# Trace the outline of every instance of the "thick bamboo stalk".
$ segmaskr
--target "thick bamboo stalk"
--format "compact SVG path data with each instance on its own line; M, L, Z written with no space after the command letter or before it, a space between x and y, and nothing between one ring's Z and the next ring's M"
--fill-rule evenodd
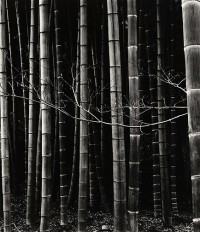
M140 83L138 72L137 47L137 5L135 0L128 0L127 5L128 27L128 65L129 85L130 119L129 126L138 126L140 118L139 101L140 94L139 89L139 81ZM138 232L138 217L139 185L139 176L140 146L139 148L140 142L140 132L139 128L131 128L130 131L129 169L129 181L128 204L128 209L129 223L131 231ZM133 109L132 106L138 106L138 108Z
M82 119L80 122L80 147L79 170L79 183L78 206L78 232L86 232L87 210L87 201L88 171L88 121L87 123L88 116L87 112L88 108L88 43L87 39L88 35L87 29L87 0L80 0L80 119Z
M150 100L152 108L151 113L152 131L152 144L153 166L153 191L154 209L154 213L155 217L160 216L161 216L161 196L160 175L159 154L158 133L158 125L155 124L159 121L158 120L157 103L157 86L156 71L154 67L154 62L155 62L153 58L155 54L154 55L154 51L153 44L154 44L153 37L153 32L151 28L150 19L148 13L145 17L146 23L146 37L148 69L149 80L150 96Z
M8 124L8 110L7 89L7 85L6 62L6 56L7 52L6 43L6 2L5 0L1 0L0 3L0 82L1 86L0 90L1 118L1 153L2 175L2 184L3 206L4 228L4 232L11 232L11 215L10 182L10 176L9 155L9 136L8 129L9 131Z
M24 79L26 78L25 71L25 61L23 45L22 37L21 18L20 18L21 16L19 12L19 1L17 0L15 0L15 5L17 24L18 36L19 48L20 56L20 60L22 83L23 101L24 119L24 133L25 137L24 141L25 151L25 186L27 182L27 170L28 166L27 162L28 154L28 115L28 107L27 94L27 90L26 92L27 85L26 87L27 81Z
M122 86L121 63L120 50L119 31L118 8L117 1L113 0L107 0L108 28L109 53L110 71L110 86L111 108L112 136L113 160L113 189L114 197L113 195L114 205L114 231L126 231L126 177L125 156L124 133L124 128L116 124L123 124L122 98Z
M184 37L184 50L185 56L186 78L187 95L188 115L188 127L190 150L191 170L192 190L193 212L193 220L194 232L200 232L200 172L199 168L200 158L200 122L199 118L200 108L199 100L200 96L200 41L200 32L199 34L200 26L200 2L196 0L182 0L183 31Z
M159 148L160 167L161 183L161 189L162 207L162 211L163 223L167 226L171 224L171 213L170 192L169 179L168 164L168 160L166 146L166 125L160 122L164 122L166 118L166 114L164 108L163 110L164 104L165 95L164 88L163 76L164 62L164 24L163 20L164 4L165 4L162 0L158 0L156 1L157 7L157 90L158 112L158 118L159 126L158 124Z
M75 100L78 102L75 102L75 116L74 135L73 153L73 157L72 172L71 179L70 188L68 196L68 200L67 204L69 205L71 204L73 199L74 199L74 194L76 185L77 177L78 160L79 146L79 133L78 135L79 127L79 119L78 121L79 113L80 111L78 106L77 103L79 104L80 102L80 61L80 20L78 17L78 24L77 43L77 48L76 67L75 87Z
M172 211L173 215L177 215L178 213L177 197L176 178L176 128L176 120L172 120L171 123L171 164L170 162L171 168L170 172L171 178L171 197ZM176 13L175 8L175 0L170 0L170 21L171 19L170 26L170 37L171 35L170 44L170 73L171 77L175 76L175 26ZM170 94L171 106L174 107L176 103L175 96L175 87L172 85L170 88ZM171 108L170 113L171 118L173 118L176 116L176 112L175 108Z
M66 161L67 149L66 143L67 145L66 136L66 116L60 111L64 109L65 109L64 98L65 95L64 90L64 85L63 64L63 48L61 39L61 35L62 31L60 25L59 17L60 11L58 3L58 1L54 0L54 6L55 32L56 54L56 72L58 84L58 105L59 109L60 109L58 113L59 119L59 145L60 167L60 224L62 225L66 225L67 223L67 194L68 190L67 179L67 163Z
M35 189L36 181L35 183L36 175L36 163L37 141L37 112L36 95L35 91L37 76L37 37L38 33L37 29L38 27L37 18L38 20L37 10L38 0L31 0L31 9L30 32L30 42L29 49L30 47L29 60L29 113L28 136L28 165L27 188L27 203L26 220L26 224L33 226L34 221L35 205Z
M42 179L41 202L41 213L40 232L45 232L49 230L49 226L50 220L49 221L50 209L51 185L51 175L52 177L51 170L51 111L50 107L46 104L51 102L50 86L49 51L49 44L48 23L48 19L49 19L48 15L49 11L48 8L49 4L49 0L39 0L40 27L40 61L41 83L41 94L42 128Z

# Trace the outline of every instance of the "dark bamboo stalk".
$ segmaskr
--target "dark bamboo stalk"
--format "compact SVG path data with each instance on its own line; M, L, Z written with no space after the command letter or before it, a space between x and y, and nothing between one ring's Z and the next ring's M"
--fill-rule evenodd
M165 4L162 0L158 0L156 1L157 7L157 90L158 112L158 121L159 123L158 128L159 144L160 164L161 186L162 209L162 213L163 221L164 225L169 226L171 223L171 210L170 193L169 178L168 165L168 161L166 145L166 125L167 124L163 123L166 119L166 114L165 109L163 109L164 105L165 95L163 78L164 60L164 24L163 20L164 4Z
M161 216L161 197L160 178L160 174L159 155L158 132L158 125L155 124L159 121L158 120L157 103L157 86L156 71L154 67L154 62L155 62L153 58L155 54L154 55L154 51L153 44L154 44L153 37L153 31L151 30L151 26L150 22L151 18L148 14L145 16L146 22L146 37L148 69L149 80L150 96L150 100L152 108L151 113L151 123L153 124L152 129L152 143L153 165L153 191L154 209L154 213L155 217Z
M78 163L79 143L79 133L78 135L79 127L79 121L78 119L80 111L78 105L76 105L80 103L80 60L80 21L78 17L78 24L77 43L77 48L76 67L75 87L75 116L74 135L73 155L72 173L71 178L70 188L68 196L68 205L70 205L71 204L73 199L74 199L74 195L76 184L78 172Z
M94 135L92 126L92 122L89 122L89 135L88 133L89 141L89 194L90 198L89 199L89 203L91 210L95 210L97 206L97 180L96 175L95 158L95 148Z
M177 197L176 178L176 152L177 154L176 147L176 120L172 120L171 123L171 168L170 172L171 176L171 197L172 211L173 215L177 215L178 213ZM170 73L171 77L175 77L175 19L176 15L175 8L175 2L174 0L170 0L170 21L171 19L170 28L170 34L171 38L170 43ZM175 88L174 86L170 86L170 96L171 106L174 107L176 103ZM173 118L176 116L176 112L175 108L171 108L170 113L171 118Z
M28 154L28 117L27 119L28 113L28 108L27 93L27 89L26 91L27 85L26 87L27 82L25 78L26 78L25 63L24 51L23 46L22 35L21 20L21 16L19 12L19 1L17 0L15 0L15 6L17 22L18 37L19 47L20 56L20 60L22 83L23 101L24 119L24 138L25 156L25 185L26 187L27 179L27 170L28 166L27 162Z
M36 186L35 197L36 203L35 212L37 213L39 209L41 201L41 181L42 163L42 130L42 117L41 110L40 108L39 119L38 128L37 141L37 145L36 162Z
M56 55L56 72L58 84L58 105L59 109L60 109L58 113L59 121L59 143L60 165L60 224L62 225L66 225L68 220L67 217L67 194L68 190L67 179L67 164L66 160L67 148L66 143L67 145L66 138L66 119L65 114L62 113L61 110L65 109L64 96L65 96L64 89L64 85L63 64L63 48L61 39L61 35L62 31L60 25L60 18L59 20L60 15L60 11L58 3L58 1L54 0L55 30Z
M31 0L31 9L30 32L30 42L29 49L30 47L29 60L29 110L28 139L28 161L27 196L27 203L26 220L26 224L33 226L34 222L35 202L35 189L36 181L35 183L36 175L36 164L37 142L37 112L36 95L35 91L37 76L37 40L38 30L37 32L38 25L37 21L38 17L37 12L37 7L38 3L37 0Z
M13 151L17 152L16 151L16 113L15 96L15 85L14 81L13 64L13 53L11 41L11 37L10 22L9 12L8 5L8 0L6 0L6 4L7 20L8 39L9 41L9 59L10 65L11 77L12 95L12 137L11 135L12 141ZM15 156L16 158L16 153Z

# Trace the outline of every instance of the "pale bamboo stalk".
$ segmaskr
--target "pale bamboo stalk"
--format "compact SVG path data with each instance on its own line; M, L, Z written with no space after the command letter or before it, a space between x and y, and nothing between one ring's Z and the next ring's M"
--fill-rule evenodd
M60 224L62 225L66 225L68 220L67 217L67 195L68 191L67 178L67 163L66 161L67 149L66 143L67 145L66 136L66 118L65 114L64 114L60 111L66 108L65 107L64 103L62 103L64 100L65 93L64 92L64 77L62 71L63 73L63 48L61 39L61 35L62 31L60 25L59 17L60 11L58 3L56 0L54 0L54 11L55 33L56 55L56 73L58 84L58 105L59 109L60 109L58 113L59 121L59 145L60 167Z
M176 152L177 154L176 147L176 120L172 120L171 123L171 163L170 161L171 168L170 172L171 176L171 194L172 214L177 216L178 212L177 196L176 177ZM171 35L170 44L170 73L171 77L175 76L175 28L175 20L176 14L175 7L175 0L170 0L170 21L171 19L170 26L170 37ZM170 86L170 103L172 107L175 106L176 102L175 98L175 88L172 84L172 86ZM173 118L176 116L176 112L175 108L171 108L170 113L171 118Z
M80 147L79 170L79 182L78 205L78 232L85 232L87 223L87 200L88 190L87 192L88 184L88 121L87 123L88 116L87 112L88 108L88 43L87 39L88 35L87 20L87 0L80 0L80 107L80 119L82 119L80 122Z
M79 146L79 141L78 143L79 137L79 133L78 135L79 127L79 119L78 121L79 113L79 106L78 108L76 101L75 103L75 116L74 135L73 153L73 157L72 172L71 179L70 188L68 196L68 200L67 204L69 205L71 204L73 199L74 199L74 194L76 185L77 177L78 160ZM76 67L75 88L75 97L79 105L80 99L80 56L80 24L79 15L78 20L78 24L77 43L77 48Z
M199 34L200 26L200 2L197 0L182 0L183 31L184 39L185 66L186 70L186 79L187 95L188 117L188 129L190 149L191 171L192 190L193 212L193 222L194 232L200 232L200 175L199 165L200 161L200 122L199 117L200 107L199 103L200 95L200 40L200 32Z
M130 120L129 122L130 126L138 126L140 118L139 102L140 94L139 87L140 81L138 73L137 47L137 4L135 0L128 0L127 5L128 27L128 64L129 86L129 91L130 113ZM131 128L130 131L129 169L129 181L128 204L128 214L131 231L138 232L138 222L139 186L139 175L140 153L140 146L139 148L140 140L140 131L138 127L136 128ZM133 110L132 105L139 107Z
M148 68L149 82L150 94L150 98L151 106L153 107L151 111L151 120L152 124L154 124L152 127L152 144L153 166L153 189L154 211L154 216L156 217L161 216L161 197L160 178L160 174L159 155L158 132L158 127L156 124L158 121L157 102L157 89L156 91L157 86L156 71L154 67L154 62L155 62L153 58L155 54L154 51L153 45L154 41L153 40L153 32L151 28L152 25L150 24L151 18L149 14L145 15L146 27L146 40Z
M52 172L51 165L51 110L49 106L44 102L51 103L50 85L51 87L50 80L49 53L49 33L48 35L49 30L48 25L49 13L48 8L49 4L49 0L39 0L40 27L40 61L41 83L41 94L42 128L42 179L41 202L41 213L40 232L44 232L49 231L49 227L50 219L49 221L50 211L51 184L51 176L52 178L51 170Z
M0 81L1 87L0 91L1 125L1 153L2 175L2 184L3 206L4 229L4 232L11 232L11 203L10 184L10 180L9 149L9 136L8 129L9 131L8 124L8 108L7 89L7 85L6 62L6 56L7 52L6 41L6 2L7 1L4 0L0 1Z
M25 61L24 54L22 37L21 20L19 10L19 1L17 0L15 0L15 6L17 23L18 37L19 46L20 58L20 63L22 82L23 100L24 119L24 132L25 138L24 142L25 150L25 185L26 187L27 179L27 171L28 165L27 167L28 149L28 117L27 119L28 113L28 108L27 93L26 88L28 87L24 85L26 85L27 81L25 81Z
M109 54L110 70L110 86L111 108L112 136L113 160L113 189L114 197L113 195L114 205L114 231L126 231L126 174L125 157L124 134L124 127L116 125L119 124L123 124L122 99L122 86L121 63L120 50L119 31L118 8L117 1L113 0L107 0L108 27Z
M31 4L30 37L30 42L29 49L30 47L29 58L29 113L28 136L28 165L27 188L27 203L26 220L26 224L33 226L34 222L35 204L35 196L36 176L36 164L37 142L37 109L35 88L36 84L37 76L37 40L38 30L37 32L38 25L37 21L38 17L37 12L38 0L31 0Z
M163 222L165 226L169 226L171 223L171 211L170 192L169 179L168 164L168 160L166 146L166 124L164 123L159 123L165 121L166 117L166 113L164 108L163 110L165 95L163 78L164 60L164 24L163 20L164 4L165 4L162 0L158 0L156 1L157 13L157 90L158 112L158 120L159 124L158 125L159 147L160 168L161 182L161 188L162 208L162 212Z

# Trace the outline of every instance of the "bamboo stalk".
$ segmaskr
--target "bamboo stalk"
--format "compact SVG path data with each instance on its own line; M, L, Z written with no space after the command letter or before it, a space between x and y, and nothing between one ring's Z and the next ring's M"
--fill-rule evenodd
M10 22L9 13L8 4L8 0L6 0L6 4L7 20L8 39L9 41L9 54L10 54L9 58L10 66L11 76L12 94L12 130L12 141L13 149L16 153L16 112L15 97L15 85L14 81L13 64L13 53L11 41L11 37ZM16 154L15 153L15 158L16 156Z
M177 215L178 213L177 197L176 178L176 128L176 120L172 120L171 123L171 173L171 197L172 211L173 215ZM170 73L171 77L175 76L175 26L175 18L176 14L175 7L175 2L174 0L170 0L170 12L171 18L170 16L171 21L170 26L170 33L171 37L170 44ZM170 103L172 107L176 104L175 95L175 87L171 85L170 90ZM170 115L171 113L171 118L174 118L176 116L176 112L175 108L171 108Z
M65 104L63 103L65 94L64 91L63 62L63 51L62 53L63 48L61 39L61 35L62 31L60 25L59 17L60 11L58 3L56 0L54 0L55 30L56 55L56 72L58 84L58 105L59 109L60 109L58 113L59 121L59 143L60 165L60 224L62 225L66 225L68 220L67 217L67 194L68 190L67 179L67 164L66 160L67 148L66 143L67 145L66 138L66 119L65 115L60 111L64 109L65 109Z
M200 122L199 117L200 107L199 103L200 93L200 68L199 64L200 60L200 36L199 32L200 26L200 2L196 0L183 0L182 3L183 28L184 42L185 64L186 72L187 101L188 111L188 129L190 149L191 171L192 190L193 212L193 220L194 232L200 232L200 174L199 170L200 156Z
M89 203L91 210L95 210L97 206L98 201L97 196L97 180L95 162L95 148L94 135L92 126L92 122L89 122L89 135L88 133L89 141L89 194L90 198L89 199Z
M9 155L9 136L8 129L9 131L8 124L8 110L7 89L7 85L6 62L6 55L7 51L6 44L6 2L7 1L4 0L0 1L0 81L1 87L0 91L1 117L1 153L2 175L2 184L3 206L4 229L4 232L11 232L11 207L10 182L10 174Z
M41 110L40 108L39 119L38 127L37 144L36 162L36 188L35 195L36 205L35 209L36 213L38 212L41 201L41 181L42 163L42 130L42 117Z
M27 87L26 85L27 81L25 81L26 74L25 73L25 62L23 45L22 36L21 20L19 10L19 1L17 0L15 0L15 6L17 23L18 37L19 46L20 58L21 73L22 81L23 102L24 118L24 132L25 138L24 142L25 150L25 185L26 187L27 179L27 171L28 165L27 167L28 149L28 117L27 119L28 113L28 108L27 93L26 89Z
M88 45L87 38L88 34L87 29L87 0L80 0L80 119L84 119L80 121L80 148L79 171L79 184L78 207L78 232L86 232L87 210L87 197L88 175L88 121L87 123L88 116L87 112L88 108Z
M33 226L34 222L35 203L36 169L36 164L37 142L37 112L36 95L35 90L37 75L37 36L38 34L37 29L38 25L37 20L38 19L37 12L37 6L38 2L35 0L31 0L31 9L30 32L30 42L29 49L30 47L29 60L29 113L28 136L28 165L27 188L27 203L26 220L26 224Z
M168 164L168 160L166 146L166 124L162 123L161 122L165 121L166 117L166 113L164 108L163 110L165 96L163 79L164 59L164 25L163 18L164 6L164 2L160 0L156 0L157 8L157 90L158 112L158 122L159 122L158 126L159 142L160 165L161 185L162 210L163 221L164 225L169 226L171 223L171 211L170 194L169 181Z
M147 50L148 72L149 77L150 99L152 108L151 113L151 120L152 124L154 124L152 127L152 142L153 164L153 191L154 209L154 213L155 217L161 216L161 196L160 179L160 175L159 154L158 133L158 127L156 124L158 121L157 102L157 81L155 75L156 75L156 71L154 67L154 58L153 60L154 53L153 42L154 44L153 37L153 32L151 29L150 21L151 19L150 15L147 14L145 17L146 21L146 38Z
M39 0L40 27L40 60L41 82L41 94L42 128L42 179L41 202L41 213L40 232L45 232L49 230L49 226L50 220L49 221L50 211L51 184L51 175L52 177L51 170L51 111L49 106L44 102L51 103L50 84L50 80L49 57L49 45L48 22L48 12L49 0Z
M124 127L116 125L119 124L123 124L122 99L122 87L121 64L120 50L119 31L118 8L117 1L113 0L107 0L107 6L108 28L109 56L110 68L110 86L111 108L112 136L113 162L113 189L114 197L113 195L114 205L114 231L126 231L126 176L125 157L124 134Z
M140 118L139 101L140 94L139 89L139 84L140 82L138 72L137 47L137 5L136 1L128 0L127 5L128 27L128 64L129 86L129 90L130 112L130 123L129 121L130 126L138 126ZM140 132L139 128L131 128L130 131L129 169L129 181L128 204L128 214L131 231L138 232L138 215L139 193L139 175L140 153ZM133 110L132 105L139 107Z
M76 185L78 164L79 143L79 133L78 135L79 127L79 119L78 121L79 113L79 107L77 106L77 102L79 105L80 101L80 58L80 22L79 15L78 20L78 24L77 43L77 48L76 67L75 88L75 97L77 101L76 103L75 101L75 116L74 135L73 156L72 172L71 179L70 188L68 196L68 203L66 204L70 205L71 204L73 199L74 199L74 194Z

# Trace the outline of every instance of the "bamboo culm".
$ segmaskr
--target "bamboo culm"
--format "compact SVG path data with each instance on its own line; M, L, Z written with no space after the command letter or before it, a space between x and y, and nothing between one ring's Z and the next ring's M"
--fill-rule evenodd
M178 212L177 196L176 177L176 152L177 154L176 147L176 120L172 120L171 123L171 163L170 161L171 168L170 172L171 180L171 194L172 214L177 216ZM170 75L171 77L175 76L175 45L175 21L176 17L175 4L175 0L170 0L170 21L171 19L170 28L170 33L171 37L170 42ZM174 85L170 86L170 103L172 107L175 106L176 102L175 98L175 90ZM176 116L176 112L175 108L171 108L170 115L171 113L171 118L174 118Z
M61 33L62 33L60 25L59 16L60 12L59 5L58 1L54 0L54 10L55 28L55 32L56 54L56 72L58 84L58 106L60 110L58 111L59 123L59 146L60 168L60 224L62 225L66 225L68 220L67 217L67 195L68 191L67 178L67 164L66 160L67 148L66 143L67 145L66 136L66 118L65 114L62 113L61 110L65 109L64 96L64 89L63 62L63 48L61 38Z
M88 121L87 123L88 116L87 112L88 108L88 44L87 37L88 39L87 16L87 0L80 0L80 119L84 119L80 121L80 150L79 155L80 153L79 164L79 182L78 205L78 232L86 232L87 212L88 179Z
M200 107L199 103L200 93L200 72L199 68L200 56L200 36L199 32L200 26L200 2L197 0L182 0L182 9L183 25L184 47L185 58L186 78L187 97L188 115L188 129L190 150L191 170L192 191L193 211L193 222L194 232L200 232L200 173L199 169L200 157L200 122L199 117Z
M50 84L50 78L49 55L49 36L48 31L49 0L39 0L40 30L40 56L41 90L41 103L42 125L42 179L41 202L41 215L40 228L40 232L45 232L49 230L50 217L50 208L51 186L51 179L52 175L51 170L51 110L49 106L44 102L51 103Z
M4 0L0 1L0 82L1 86L0 97L0 105L1 111L0 109L1 121L1 153L2 175L2 184L3 206L4 229L4 232L10 232L12 231L11 226L11 203L10 184L10 180L9 149L9 138L8 129L9 131L8 124L8 100L6 94L7 96L7 84L6 61L6 56L7 52L6 41L6 2L7 1Z
M139 89L139 84L140 82L138 73L137 48L137 6L136 1L128 0L127 5L128 27L128 64L129 86L129 90L130 112L130 123L129 121L130 126L137 126L139 122L140 118L139 103L140 94ZM140 132L139 128L131 128L130 131L129 169L129 179L128 202L128 210L129 224L131 231L138 232L138 221L139 187L139 174L140 152L140 147L139 149L140 141ZM136 105L139 107L133 110L132 105Z
M153 56L154 58L153 37L153 33L151 29L150 20L150 15L147 14L145 17L146 25L146 37L148 69L149 80L150 96L151 106L153 107L151 111L151 120L152 124L154 124L152 127L152 144L153 166L153 191L154 209L154 213L155 217L161 216L161 195L160 176L159 153L158 134L158 125L155 124L158 122L157 102L157 81L155 77L156 73L156 71L154 67L154 61Z
M166 124L162 123L159 123L165 121L166 117L166 113L164 108L163 110L165 95L163 78L164 60L164 32L163 28L164 23L163 20L164 4L165 4L162 0L158 0L156 1L157 13L157 90L158 112L158 120L159 124L158 125L159 147L160 170L161 182L161 187L162 209L162 213L163 221L164 225L169 226L171 223L171 212L170 193L169 178L168 165L168 161L166 145Z
M111 112L112 132L113 166L113 191L114 195L113 198L114 227L114 231L121 231L121 232L126 230L126 175L125 156L124 133L124 127L116 125L119 124L123 124L122 99L122 86L121 65L120 48L119 33L119 29L118 8L117 1L113 0L107 0L108 33L109 52L110 74L110 94Z

